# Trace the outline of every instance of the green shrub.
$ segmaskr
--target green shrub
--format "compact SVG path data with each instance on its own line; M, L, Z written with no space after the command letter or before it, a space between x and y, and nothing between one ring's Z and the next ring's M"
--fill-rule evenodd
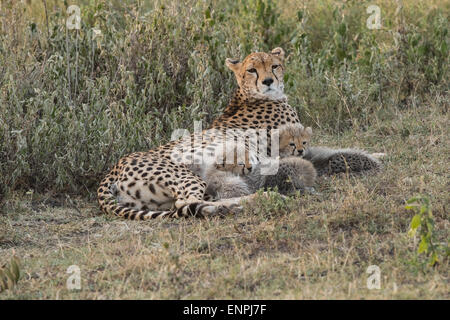
M421 93L432 92L443 95L448 87L448 5L426 6L426 2L404 1L405 7L399 11L387 1L380 1L384 30L368 30L365 25L367 2L349 1L343 4L327 0L310 2L303 7L292 1L253 0L232 2L220 1L207 2L190 0L183 5L173 0L162 0L157 2L96 0L77 2L81 9L81 30L67 30L65 26L67 2L49 0L25 2L2 0L0 36L0 199L11 190L20 189L91 195L107 169L126 153L151 148L169 140L171 131L176 128L192 128L192 121L202 119L207 123L220 114L235 86L234 76L223 66L226 57L243 57L255 50L269 50L279 45L287 51L286 91L292 105L298 109L302 122L333 132L339 132L349 128L370 126L376 117L395 117L396 108L414 107L421 104ZM102 32L96 37L93 28Z
M418 254L425 254L428 258L428 265L432 267L436 263L448 258L450 252L448 245L444 245L437 243L435 231L435 221L432 213L430 199L426 196L418 196L409 199L405 208L409 210L413 210L415 214L412 219L410 224L410 228L408 232L409 236L414 237L418 233L420 240L417 251Z

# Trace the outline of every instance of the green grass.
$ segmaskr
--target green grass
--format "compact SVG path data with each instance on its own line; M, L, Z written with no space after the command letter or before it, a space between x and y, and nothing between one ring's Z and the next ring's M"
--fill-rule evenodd
M405 209L405 202L411 195L426 194L430 197L435 221L435 235L439 244L448 245L449 233L448 202L448 176L446 169L449 148L444 142L449 133L446 119L433 105L428 110L409 110L399 113L399 121L383 123L394 132L380 135L380 128L345 133L339 137L318 131L313 142L345 147L354 145L363 146L372 151L384 151L388 153L383 172L376 176L362 177L339 176L319 179L317 190L322 194L294 197L280 205L277 197L246 208L245 213L225 218L151 221L146 223L125 221L100 214L96 204L77 197L53 197L34 194L12 196L5 207L6 215L0 217L0 256L2 262L7 262L13 251L22 261L22 278L13 289L0 294L1 299L29 298L34 299L103 299L107 298L192 299L303 299L449 299L449 262L444 256L435 267L428 267L426 257L417 253L418 240L408 237L409 224L413 215ZM81 268L82 290L71 291L66 288L67 269L72 264ZM381 290L369 290L366 286L368 265L378 265L381 270ZM405 126L414 128L415 134L405 137L402 133Z
M407 236L413 214L404 208L406 200L420 193L430 198L435 223L434 232L438 244L449 245L448 145L448 61L448 1L404 1L400 10L390 1L375 1L381 8L383 30L366 29L368 1L283 1L215 2L189 1L184 7L170 0L156 2L128 1L126 6L117 1L79 1L82 17L81 31L65 31L65 3L53 0L24 2L2 0L0 18L0 267L14 254L21 259L22 277L13 288L0 293L0 299L150 298L323 299L449 298L449 260L443 255L434 267L426 266L427 258L416 251L420 239ZM298 110L302 123L314 127L313 145L362 148L371 152L387 152L383 171L375 176L321 178L316 185L320 195L304 195L283 201L276 196L247 207L242 214L225 218L151 221L144 223L124 221L101 215L95 201L95 189L108 168L127 152L145 150L168 141L173 128L192 128L194 119L209 123L222 111L236 83L231 73L224 66L225 57L243 57L254 50L269 50L279 45L287 51L285 84L290 104ZM67 269L72 264L81 268L82 289L74 292L66 289ZM381 268L381 290L367 290L367 266L375 264ZM93 40L93 27L102 30L102 37Z

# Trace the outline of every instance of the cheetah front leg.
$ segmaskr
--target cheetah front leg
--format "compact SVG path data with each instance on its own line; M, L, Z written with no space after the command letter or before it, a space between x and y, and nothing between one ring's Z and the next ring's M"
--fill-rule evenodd
M199 176L183 164L176 163L166 158L155 159L156 155L150 153L143 155L138 153L122 160L123 165L119 171L117 179L109 188L111 194L107 209L112 213L131 219L140 220L152 219L158 217L172 217L176 218L192 216L204 217L222 213L233 208L226 207L227 203L216 203L204 201L206 182Z
M206 201L204 200L207 187L207 183L193 172L185 168L183 171L181 183L178 183L175 189L173 189L173 195L176 199L175 204L175 211L171 216L176 217L197 216L204 217L218 215L223 215L229 213L234 213L238 211L242 208L238 200L230 201Z

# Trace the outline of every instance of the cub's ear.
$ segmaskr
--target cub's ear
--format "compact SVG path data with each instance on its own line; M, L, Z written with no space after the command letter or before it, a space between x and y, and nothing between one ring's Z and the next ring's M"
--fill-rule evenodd
M271 54L276 56L283 62L285 57L285 53L283 49L279 47L276 48L271 51Z
M226 66L234 72L236 73L240 68L242 64L243 63L240 63L239 59L233 59L227 58L225 61Z
M305 130L306 133L311 136L312 134L312 128L311 127L307 127Z

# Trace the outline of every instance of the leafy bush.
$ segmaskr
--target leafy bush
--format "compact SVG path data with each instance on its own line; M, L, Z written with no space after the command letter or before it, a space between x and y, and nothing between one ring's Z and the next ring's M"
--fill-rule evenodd
M413 210L415 214L411 220L410 227L408 234L412 237L416 236L418 229L419 231L420 242L417 251L418 254L424 254L428 256L428 265L432 266L443 259L447 259L450 253L448 245L447 246L437 243L434 227L435 223L432 213L430 199L425 196L418 196L412 198L407 201L407 205L405 208L409 210Z
M177 0L162 0L158 2L94 0L77 2L81 9L81 30L66 30L67 1L25 1L3 0L0 16L0 200L9 191L19 189L90 195L107 169L126 153L147 149L168 141L174 128L191 128L194 120L204 119L207 124L224 109L236 81L223 64L226 57L243 57L255 50L266 51L281 45L287 52L286 90L292 105L298 109L302 122L333 132L339 132L349 128L369 126L380 117L395 117L396 108L416 107L422 103L423 93L444 95L448 86L448 5L428 5L429 1L404 1L404 8L397 8L388 1L381 1L383 30L370 30L365 27L367 2L349 1L342 4L327 0L308 2L304 7L290 1L253 0L232 2L220 1L207 2L190 0L181 5Z

